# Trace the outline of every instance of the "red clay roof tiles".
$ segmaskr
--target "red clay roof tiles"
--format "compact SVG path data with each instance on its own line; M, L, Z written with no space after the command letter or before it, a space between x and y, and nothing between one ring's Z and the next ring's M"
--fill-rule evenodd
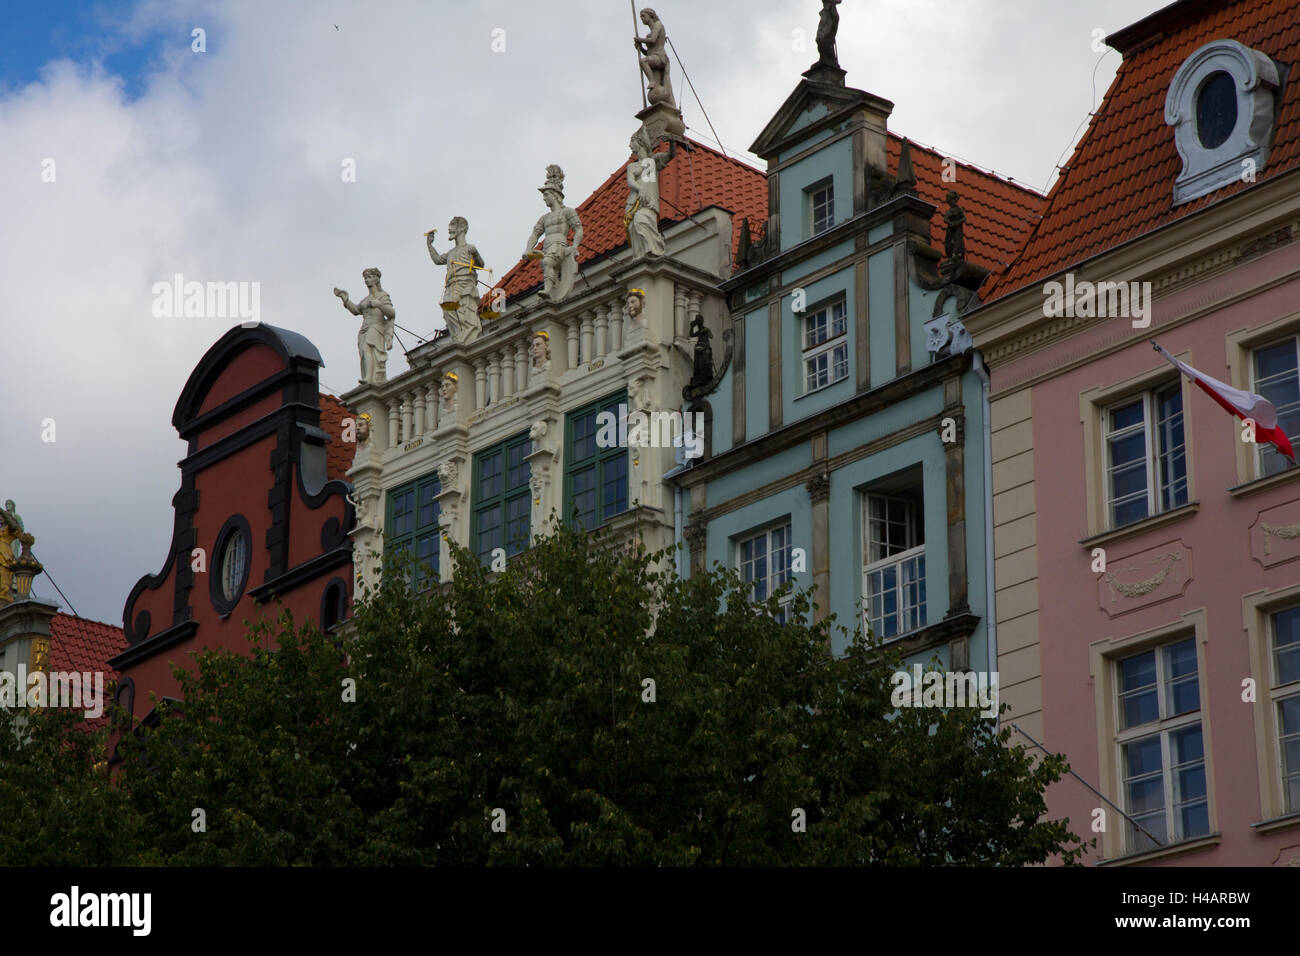
M1173 205L1173 184L1183 166L1175 148L1173 129L1164 123L1165 97L1176 71L1196 49L1215 39L1234 39L1287 65L1300 62L1300 23L1295 0L1231 0L1215 10L1202 3L1186 3L1153 15L1167 20L1151 44L1128 51L1106 96L1051 192L1042 220L1013 264L981 291L986 302L1060 272L1117 245L1217 203L1255 185L1240 181L1177 207ZM1300 74L1293 73L1283 92L1275 139L1265 168L1257 175L1259 183L1300 166Z
M49 671L104 672L106 682L117 679L118 675L107 663L109 659L126 650L128 645L123 630L119 627L62 613L56 613L50 621L50 640L48 665Z
M344 418L355 418L355 414L333 395L322 392L320 396L320 428L330 434L330 440L326 445L327 479L348 481L347 472L351 465L356 445L344 442L342 436Z

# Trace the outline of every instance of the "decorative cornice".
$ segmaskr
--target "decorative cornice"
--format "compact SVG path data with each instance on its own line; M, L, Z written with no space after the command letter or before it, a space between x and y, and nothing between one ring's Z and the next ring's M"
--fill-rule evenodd
M830 477L828 472L823 470L808 478L805 482L805 486L808 492L810 500L814 503L828 500L830 491Z

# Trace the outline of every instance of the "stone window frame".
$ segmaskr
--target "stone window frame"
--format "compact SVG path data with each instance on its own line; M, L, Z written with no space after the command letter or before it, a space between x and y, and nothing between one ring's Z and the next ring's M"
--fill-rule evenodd
M909 467L886 477L884 483L878 482L857 489L859 580L859 594L862 608L861 621L864 629L871 629L871 599L869 585L869 574L883 566L909 559L917 550L926 555L931 544L925 538L925 493L923 469ZM872 497L905 502L908 506L909 517L915 527L908 534L920 539L920 544L914 543L902 551L875 561L870 560L871 517L869 511ZM920 607L920 620L916 628L901 631L886 637L871 630L872 636L888 644L918 633L930 625L929 617L931 600L927 590L925 602ZM905 488L895 487L900 476L905 476ZM928 584L930 570L928 560L924 580ZM916 499L910 500L909 493Z
M407 545L417 548L421 539L433 534L433 546L432 559L429 563L432 573L429 579L430 584L441 581L440 553L442 532L440 526L441 507L436 497L442 492L440 477L435 469L416 478L406 481L385 492L385 509L384 540L386 553L393 554L400 547ZM395 505L399 496L409 491L413 493L412 525L410 530L401 534L396 534L393 527ZM434 516L431 523L420 524L420 491L430 488ZM417 589L424 583L420 575L416 581ZM412 550L412 557L419 561L418 551Z
M847 290L841 290L830 295L800 312L794 313L799 320L798 329L798 344L800 352L800 397L829 388L851 377L848 350L848 337L849 315L847 305ZM827 365L828 379L826 384L808 388L808 362L824 354L829 356ZM806 345L809 320L823 311L827 312L827 338L812 346ZM837 304L843 308L843 331L832 335L833 323L831 311ZM835 364L834 355L839 348L843 348L845 357L844 368L845 374L837 378L833 377Z
M1254 373L1253 351L1277 343L1290 336L1300 334L1300 309L1262 325L1239 329L1227 334L1225 338L1225 354L1230 375L1228 384L1253 392ZM1269 483L1291 479L1300 473L1300 469L1288 469L1266 476L1262 474L1260 466L1261 455L1258 449L1241 440L1241 421L1226 415L1231 420L1239 486L1254 482ZM1288 435L1294 442L1295 436Z
M1180 400L1179 417L1183 419L1182 390L1179 383L1171 381L1166 384L1161 384L1107 404L1101 409L1100 424L1105 451L1102 458L1103 478L1103 493L1106 501L1105 518L1108 530L1117 530L1186 505L1187 499L1165 508L1161 506L1161 500L1166 490L1160 479L1161 463L1168 453L1171 457L1174 450L1166 451L1160 443L1160 399L1177 389ZM1117 408L1141 402L1142 416L1141 428L1144 440L1144 452L1143 463L1146 469L1145 495L1147 500L1147 514L1131 521L1119 523L1114 520L1115 501L1112 497L1109 456L1113 436L1126 431L1136 434L1136 425L1112 432L1108 416ZM1183 440L1184 467L1186 468L1186 430L1184 417ZM1186 473L1182 479L1186 485Z
M1195 476L1194 423L1191 381L1160 359L1160 365L1119 382L1106 386L1095 386L1079 393L1079 416L1083 428L1084 450L1085 497L1087 509L1087 532L1082 537L1086 540L1113 533L1126 535L1136 529L1148 528L1198 501ZM1117 527L1110 525L1106 476L1105 414L1108 409L1139 394L1161 390L1173 383L1175 376L1179 381L1182 397L1185 456L1187 479L1187 502L1172 509L1155 513L1146 518ZM1192 365L1190 351L1185 349L1174 356Z
M834 192L834 175L828 175L804 188L807 229L806 238L812 238L828 231L835 227ZM818 218L817 211L820 204L817 197L823 193L827 193L825 204L828 218L824 226L818 230Z
M1272 646L1273 634L1271 614L1300 604L1300 583L1276 588L1255 591L1242 596L1242 620L1250 655L1251 676L1255 679L1254 721L1256 744L1256 763L1259 785L1261 821L1270 821L1293 816L1293 823L1300 825L1300 813L1286 809L1281 779L1281 764L1276 707L1277 701L1294 695L1298 690L1290 685L1275 686Z
M735 535L732 539L732 546L734 565L744 581L743 548L746 543L764 537L767 544L767 592L769 596L786 583L782 582L773 585L773 580L771 556L772 552L770 537L773 531L784 530L786 539L785 548L788 555L786 571L786 581L793 581L793 572L791 568L793 561L793 520L790 513ZM784 619L780 623L785 623L789 620L793 598L793 587L786 598L780 602ZM751 600L756 600L750 587Z
M1209 824L1209 833L1188 838L1146 851L1133 851L1127 844L1128 821L1107 805L1103 807L1108 824L1100 839L1104 860L1108 861L1125 856L1143 857L1166 854L1189 845L1199 844L1218 833L1218 823L1206 655L1208 628L1206 607L1199 607L1183 613L1180 618L1131 635L1103 639L1089 644L1090 677L1094 687L1094 705L1097 718L1098 788L1110 800L1127 811L1127 798L1124 792L1120 736L1127 732L1119 730L1118 660L1194 637L1197 656L1198 693ZM1164 732L1169 729L1163 720L1155 724ZM1167 775L1170 769L1164 764L1161 772Z
M529 547L531 542L531 524L529 530L529 536L520 547L512 550L512 542L505 537L508 522L507 503L522 498L526 503L525 516L531 523L531 463L526 459L532 445L527 430L479 450L473 454L471 493L472 498L470 540L470 548L486 564L490 562L490 551L485 555L478 551L479 523L481 514L496 505L502 507L502 545L508 558L521 553ZM481 470L485 458L497 452L502 452L502 475L500 492L485 502L480 498ZM524 464L530 472L521 485L511 486L507 484L509 468L509 451L519 446L523 446Z
M565 416L564 436L563 506L565 523L572 521L572 480L574 471L578 468L596 467L596 520L594 524L583 529L589 531L602 526L631 509L631 467L625 467L624 510L608 515L604 514L603 488L606 463L622 457L626 465L631 449L617 446L607 449L597 448L593 456L577 459L574 452L574 423L577 418L594 412L598 417L600 412L612 410L617 415L620 404L627 410L628 396L626 388L567 412Z
M1235 40L1217 39L1203 45L1189 56L1176 71L1167 92L1164 114L1165 123L1174 128L1174 142L1183 165L1174 183L1174 205L1180 205L1242 180L1246 162L1253 162L1255 176L1264 171L1276 130L1276 113L1282 85L1278 67L1270 57ZM1207 80L1221 71L1233 77L1237 100L1237 121L1227 140L1212 150L1201 143L1197 124L1197 101Z

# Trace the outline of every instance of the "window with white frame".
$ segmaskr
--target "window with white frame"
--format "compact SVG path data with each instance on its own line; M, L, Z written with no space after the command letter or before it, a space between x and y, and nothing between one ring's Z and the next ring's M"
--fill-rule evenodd
M809 393L839 381L848 377L847 314L845 300L841 298L806 314L803 318L802 338L805 393Z
M1289 439L1300 432L1300 377L1296 336L1292 335L1285 340L1251 350L1252 390L1271 402L1277 410L1279 426ZM1289 462L1270 444L1260 444L1257 448L1258 474L1260 478L1289 468Z
M1176 381L1169 386L1144 392L1104 409L1103 429L1105 446L1107 513L1110 528L1116 528L1186 504L1188 500L1188 483L1181 383Z
M1300 812L1300 605L1271 613L1271 651L1273 675L1271 696L1276 715L1283 804L1286 813Z
M873 636L882 640L896 638L926 625L925 551L923 527L923 511L918 490L913 496L871 493L864 496L863 533L863 591L865 624Z
M751 596L754 601L766 601L769 596L791 580L791 524L787 522L742 539L738 543L738 563L742 578L751 585ZM781 608L776 618L781 623L786 623L792 595L788 595L781 600Z
M827 180L807 190L810 213L810 236L815 236L830 229L834 224L834 204L833 181Z
M1208 834L1210 822L1200 703L1199 676L1195 639L1191 637L1117 660L1117 743L1127 821L1128 851L1142 851Z

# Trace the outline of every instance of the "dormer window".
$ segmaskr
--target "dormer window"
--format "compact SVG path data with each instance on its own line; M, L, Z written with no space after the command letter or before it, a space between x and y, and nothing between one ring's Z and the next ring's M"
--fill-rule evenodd
M1239 181L1253 182L1265 166L1275 131L1275 108L1280 89L1279 69L1266 54L1232 40L1216 40L1200 48L1185 61L1173 78L1166 100L1164 121L1174 128L1175 145L1184 165L1174 184L1174 204L1181 204Z
M811 227L810 236L815 236L830 229L834 224L834 204L833 181L828 179L808 189L811 219Z

